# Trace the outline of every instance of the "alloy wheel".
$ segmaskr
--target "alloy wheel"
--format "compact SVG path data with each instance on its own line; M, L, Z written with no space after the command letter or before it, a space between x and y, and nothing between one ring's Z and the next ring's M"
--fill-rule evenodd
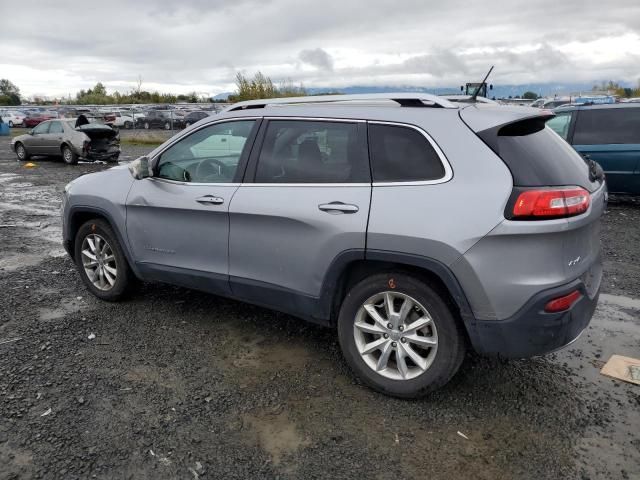
M26 157L26 151L23 145L21 144L19 144L16 148L16 152L19 159L22 160Z
M412 297L398 292L385 291L372 296L363 303L356 315L353 332L357 349L366 365L381 376L395 380L409 380L422 374L432 365L437 351L438 337L435 322L425 307Z
M115 256L111 247L103 237L97 234L88 234L83 241L81 251L83 267L88 278L96 288L105 291L109 291L115 285L117 277L117 266Z
M67 147L66 146L63 150L63 157L65 161L65 162L70 163L73 159L72 151Z

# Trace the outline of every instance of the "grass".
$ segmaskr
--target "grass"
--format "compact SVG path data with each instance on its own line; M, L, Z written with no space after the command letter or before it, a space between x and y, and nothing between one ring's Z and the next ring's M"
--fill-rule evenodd
M146 146L157 146L165 142L166 138L151 134L143 134L121 138L121 145Z

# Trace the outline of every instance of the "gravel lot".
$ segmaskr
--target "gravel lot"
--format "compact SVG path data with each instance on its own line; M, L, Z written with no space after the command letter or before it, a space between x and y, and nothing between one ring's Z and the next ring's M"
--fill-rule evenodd
M291 478L570 479L640 479L640 387L601 377L599 370L612 353L640 357L640 202L618 198L611 202L602 228L606 269L603 297L589 329L575 344L556 354L530 360L505 362L470 355L449 386L422 401L401 401L376 394L355 381L342 361L335 333L274 312L201 293L162 285L146 285L127 303L108 304L89 296L60 244L59 198L65 184L79 175L107 168L102 163L67 166L59 160L35 159L36 167L29 170L15 160L7 137L0 137L0 322L0 478L150 478ZM152 149L125 145L121 159L126 162Z

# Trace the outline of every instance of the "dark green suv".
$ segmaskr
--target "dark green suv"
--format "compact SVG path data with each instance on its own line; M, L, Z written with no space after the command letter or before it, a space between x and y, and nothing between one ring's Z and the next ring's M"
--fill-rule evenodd
M595 161L600 164L606 174L608 190L613 193L640 194L640 104L620 104L586 105L572 105L559 107L553 111L557 114L546 123L572 145L574 149L587 158Z

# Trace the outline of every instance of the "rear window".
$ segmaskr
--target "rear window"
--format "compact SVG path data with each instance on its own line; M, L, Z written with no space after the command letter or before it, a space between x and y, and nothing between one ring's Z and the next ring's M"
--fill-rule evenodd
M479 133L480 137L495 150L509 168L513 177L515 186L568 186L577 185L592 191L598 188L598 183L590 181L588 166L585 160L564 140L550 128L545 125L545 117L520 121L501 127L496 134L495 128Z
M582 110L578 112L573 142L574 145L620 144L640 144L640 108L616 108L614 109L602 109Z
M370 123L369 128L369 140L371 164L374 182L396 182L436 180L445 177L445 170L442 162L438 154L423 134L412 128L400 126Z

